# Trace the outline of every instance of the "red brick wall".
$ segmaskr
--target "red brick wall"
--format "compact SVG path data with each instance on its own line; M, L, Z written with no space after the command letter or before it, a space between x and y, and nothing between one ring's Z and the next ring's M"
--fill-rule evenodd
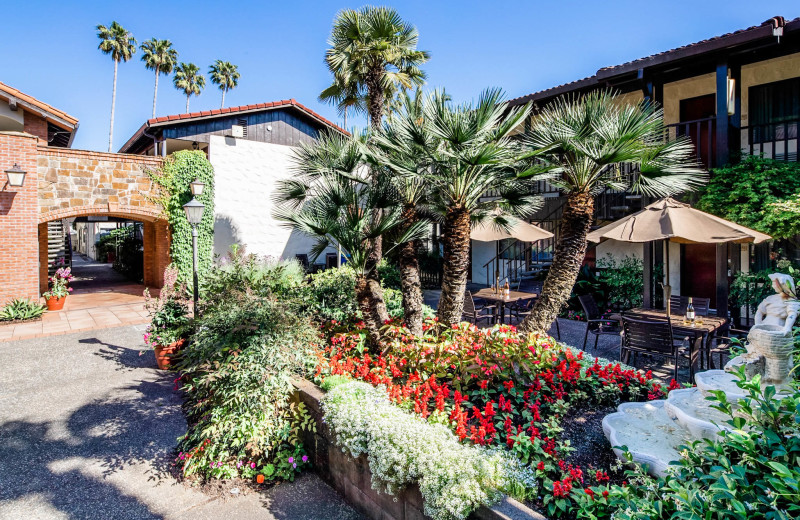
M149 287L161 288L164 282L163 277L164 270L170 261L169 252L170 241L169 230L166 221L160 220L152 222L144 222L143 244L144 248L144 284Z
M40 144L44 146L48 146L48 126L46 120L37 115L27 111L23 111L24 132L31 134L40 138Z
M0 185L5 184L6 178L4 171L10 168L16 163L27 173L23 186L18 188L7 186L0 192L0 306L13 297L37 298L39 294L38 188L37 159L37 138L9 132L0 132Z

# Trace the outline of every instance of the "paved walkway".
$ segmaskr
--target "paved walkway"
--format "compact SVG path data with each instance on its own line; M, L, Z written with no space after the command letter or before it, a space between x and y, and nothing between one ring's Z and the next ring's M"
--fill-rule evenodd
M143 326L128 326L54 337L27 339L0 345L0 519L175 519L356 520L360 518L333 490L311 473L304 474L296 482L281 484L260 493L214 498L175 481L167 471L177 439L186 429L178 394L173 389L174 374L156 370L154 355L142 343Z
M73 258L73 271L75 275L72 285L74 292L68 296L64 308L60 311L45 312L41 321L15 324L0 325L0 342L26 338L65 334L77 331L116 327L126 324L148 323L148 315L144 308L143 285L132 283L122 275L113 270L111 264L95 262L76 253ZM155 295L159 292L155 290L151 293Z

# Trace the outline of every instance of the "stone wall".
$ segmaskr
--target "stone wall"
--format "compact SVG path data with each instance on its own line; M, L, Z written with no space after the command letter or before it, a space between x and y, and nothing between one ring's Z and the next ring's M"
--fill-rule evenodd
M19 297L30 298L38 298L39 281L38 266L38 211L36 158L37 154L37 137L17 132L0 132L0 307L10 299ZM16 164L27 173L22 187L3 186L6 182L5 170L12 168Z
M335 439L324 421L320 401L324 395L320 388L306 380L294 380L297 391L294 396L295 402L303 402L316 423L317 432L304 432L304 443L316 472L346 498L350 504L371 520L418 520L429 519L424 514L423 498L417 485L407 488L397 497L375 491L371 486L371 475L366 457L352 458L335 445ZM547 520L546 518L513 499L507 497L491 507L481 507L470 515L470 520Z
M161 210L146 198L156 194L146 171L159 167L162 159L157 157L105 153L39 146L37 163L40 213L40 221L92 214L102 214L125 217L145 221L159 218Z

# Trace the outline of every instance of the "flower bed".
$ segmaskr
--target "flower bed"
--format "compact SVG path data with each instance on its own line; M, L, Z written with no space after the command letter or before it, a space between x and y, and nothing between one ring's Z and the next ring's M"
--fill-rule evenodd
M449 328L440 327L435 321L428 321L422 338L414 339L402 325L388 323L382 352L377 354L365 349L366 331L358 325L349 326L332 322L323 327L328 340L317 371L319 379L334 375L358 379L376 386L383 385L391 401L433 423L448 426L462 443L503 449L534 470L534 479L513 494L526 499L535 507L553 517L569 516L572 506L592 495L589 486L608 486L615 473L609 467L580 467L571 463L572 447L563 438L562 418L569 412L596 406L614 405L621 401L663 398L667 389L646 374L620 364L598 359L585 359L583 352L556 343L552 338L540 336L521 337L512 326L499 326L486 331L465 323Z

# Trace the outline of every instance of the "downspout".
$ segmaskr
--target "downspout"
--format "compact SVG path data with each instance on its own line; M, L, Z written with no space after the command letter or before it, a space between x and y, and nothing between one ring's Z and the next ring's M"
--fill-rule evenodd
M154 152L154 156L156 156L158 151L158 145L159 141L156 135L148 133L147 129L143 129L142 133L146 137L152 138L153 140ZM164 157L166 156L166 139L162 139L160 142L162 143L161 150L161 156ZM146 127L149 128L149 122Z

